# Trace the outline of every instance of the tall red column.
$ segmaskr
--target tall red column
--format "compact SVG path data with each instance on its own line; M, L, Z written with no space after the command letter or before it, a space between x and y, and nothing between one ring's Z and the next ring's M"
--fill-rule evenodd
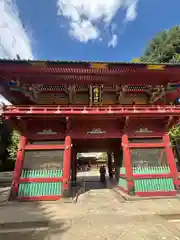
M124 157L124 166L126 170L126 176L128 192L130 193L133 189L134 185L133 178L133 174L131 160L130 153L128 145L128 137L125 133L122 137L122 145Z
M71 164L71 136L66 136L65 139L65 145L64 156L64 160L63 177L63 194L65 197L69 195L70 185L70 180Z
M177 189L178 186L178 173L175 160L174 157L174 156L171 146L170 147L171 143L170 138L168 134L166 134L163 136L163 140L165 145L165 149L167 157L167 159L170 169L172 175L174 180L174 183Z
M19 181L21 176L21 172L23 167L24 154L24 150L27 142L27 140L25 136L21 136L20 139L18 152L17 153L15 166L14 170L13 181L12 185L11 194L12 198L16 197L18 193Z

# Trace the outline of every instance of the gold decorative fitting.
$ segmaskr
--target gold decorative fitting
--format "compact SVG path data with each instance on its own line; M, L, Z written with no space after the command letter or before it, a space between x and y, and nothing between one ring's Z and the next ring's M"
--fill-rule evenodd
M67 145L66 150L69 150L69 146L68 147Z
M31 65L39 67L45 67L46 66L46 62L42 61L39 62L38 60L38 62L34 61L30 62Z
M98 69L106 69L107 68L107 64L101 63L91 63L90 66L91 68Z
M149 70L164 70L165 69L165 65L148 65L147 68Z

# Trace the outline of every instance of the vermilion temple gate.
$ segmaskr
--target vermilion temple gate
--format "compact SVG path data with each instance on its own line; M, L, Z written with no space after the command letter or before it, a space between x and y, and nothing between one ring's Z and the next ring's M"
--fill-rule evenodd
M12 186L12 196L25 200L54 200L68 194L70 187L70 182L75 179L75 172L71 173L71 168L75 169L76 152L82 149L92 150L106 148L108 152L113 152L115 157L116 172L119 188L129 194L144 196L175 196L178 183L178 175L168 133L168 129L179 120L180 108L175 102L179 94L179 80L180 67L171 65L159 65L108 63L73 63L6 61L0 62L1 90L2 94L15 104L5 108L3 114L22 134L18 153Z

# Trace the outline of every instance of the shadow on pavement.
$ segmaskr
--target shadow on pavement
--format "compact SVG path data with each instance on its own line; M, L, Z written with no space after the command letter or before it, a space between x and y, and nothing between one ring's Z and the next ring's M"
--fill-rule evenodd
M0 235L0 239L14 240L16 238L19 240L29 240L33 239L34 240L39 239L37 240L42 240L46 239L47 240L52 239L53 235L57 235L60 240L62 236L68 229L72 228L71 227L71 221L62 219L62 220L58 217L56 217L61 215L57 211L60 211L59 205L61 204L61 201L52 202L46 203L46 205L52 204L56 206L56 211L52 211L47 210L47 205L45 209L44 206L45 202L38 201L30 202L26 202L8 201L10 191L10 187L11 181L8 181L8 179L0 178Z

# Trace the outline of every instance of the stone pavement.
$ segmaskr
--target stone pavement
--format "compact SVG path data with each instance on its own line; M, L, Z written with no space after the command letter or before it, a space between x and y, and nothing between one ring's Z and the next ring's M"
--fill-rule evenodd
M158 199L130 202L125 201L116 193L110 189L96 189L85 193L80 196L77 204L71 203L63 203L62 201L52 202L17 203L1 204L0 207L0 240L5 239L12 240L17 236L18 240L25 240L36 239L41 240L45 239L54 240L79 240L83 239L108 240L142 240L150 240L161 239L176 240L180 239L180 203L179 199ZM161 215L169 215L172 214L179 214L176 222L171 222L160 216Z

